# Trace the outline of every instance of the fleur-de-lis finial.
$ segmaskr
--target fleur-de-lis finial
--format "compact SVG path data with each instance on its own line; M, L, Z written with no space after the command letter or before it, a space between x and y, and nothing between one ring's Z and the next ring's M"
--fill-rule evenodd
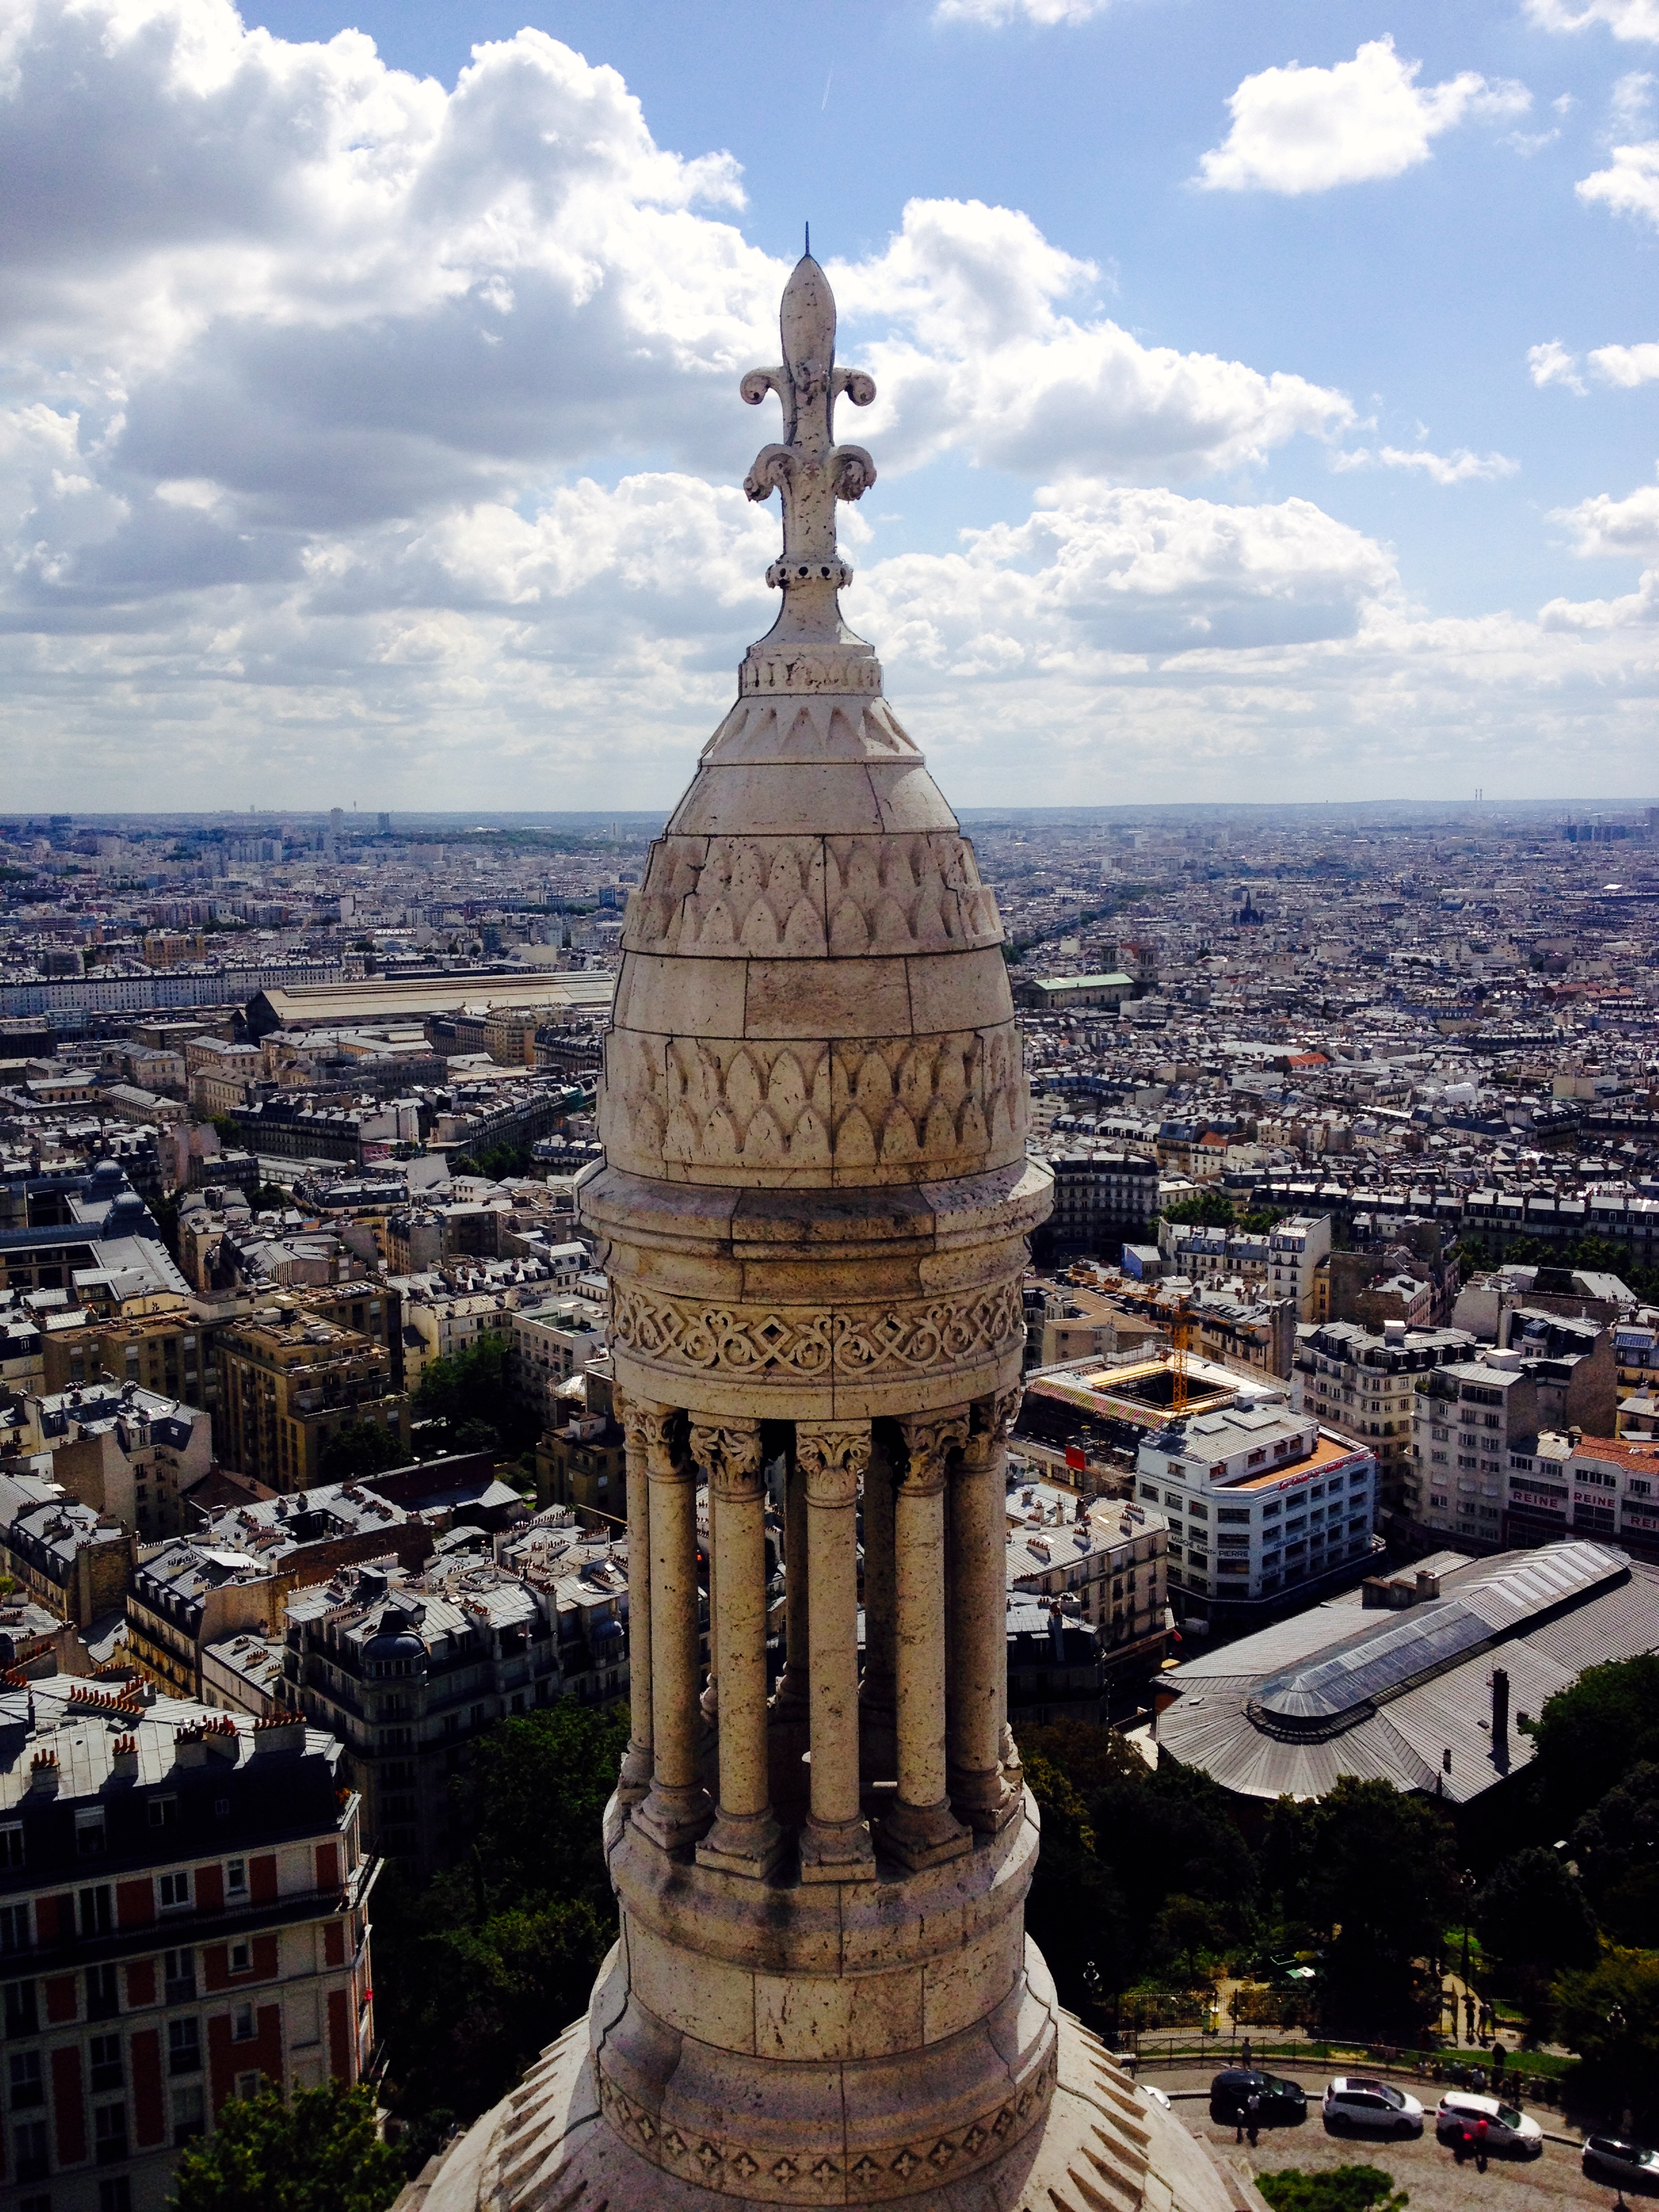
M875 397L874 380L862 371L838 368L835 363L836 308L830 284L809 250L797 264L784 291L781 309L781 366L746 374L739 388L745 403L758 405L770 391L777 394L783 410L784 441L763 447L744 483L748 497L759 502L778 489L783 507L783 553L767 572L767 582L784 591L784 607L771 638L841 641L850 635L842 625L836 594L852 578L852 568L841 558L836 544L835 510L836 500L857 501L876 480L875 463L861 446L834 444L834 401L843 393L856 406L868 405Z

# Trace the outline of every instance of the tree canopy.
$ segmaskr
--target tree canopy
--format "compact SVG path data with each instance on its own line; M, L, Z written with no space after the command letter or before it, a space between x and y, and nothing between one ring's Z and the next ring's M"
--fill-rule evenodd
M1237 1218L1231 1202L1218 1191L1205 1188L1190 1198L1176 1200L1161 1209L1164 1218L1172 1223L1231 1227L1236 1225Z
M348 1424L329 1438L319 1455L319 1474L323 1482L348 1480L408 1464L412 1454L398 1431L373 1420Z
M451 1784L458 1831L470 1839L461 1862L421 1888L393 1866L376 1890L380 2025L387 2057L387 2100L410 2129L413 2159L436 2144L451 2119L470 2120L507 2091L542 2048L586 2008L594 1977L615 1936L615 1911L604 1857L600 1821L629 1734L625 1707L595 1708L568 1699L494 1728L477 1744L472 1767Z
M171 2203L180 2212L383 2212L405 2179L403 2159L377 2136L375 2094L366 2083L350 2087L333 2080L319 2087L284 2094L273 2087L250 2100L231 2100L220 2111L212 2136L185 2144L175 2170Z
M1659 1948L1659 1764L1640 1762L1576 1824L1569 1840L1569 1850L1587 1894L1605 1931L1616 1943Z
M499 1336L489 1333L462 1351L433 1360L422 1372L414 1401L416 1419L439 1425L436 1453L485 1451L509 1458L533 1446L540 1431L538 1414L520 1403L511 1389L507 1345ZM433 1455L434 1446L426 1445L427 1455Z
M1629 1659L1589 1668L1573 1685L1547 1699L1536 1723L1535 1789L1558 1836L1621 1783L1638 1763L1659 1763L1659 1654L1643 1654Z
M1257 2186L1274 2212L1404 2212L1410 2201L1407 2191L1395 2191L1392 2175L1370 2166L1346 2165L1314 2172L1286 2168L1257 2176Z

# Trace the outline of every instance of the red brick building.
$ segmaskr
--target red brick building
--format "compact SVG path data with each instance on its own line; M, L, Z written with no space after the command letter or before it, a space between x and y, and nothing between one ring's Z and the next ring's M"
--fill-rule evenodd
M356 2081L374 2044L367 1905L377 1863L360 1852L358 1796L337 1785L338 1742L293 1720L263 1721L58 1675L30 1682L14 1674L0 1680L0 1986L4 2026L0 2199L17 2212L161 2212L179 2146L213 2128L226 2103L270 2081L314 2086L330 2075Z

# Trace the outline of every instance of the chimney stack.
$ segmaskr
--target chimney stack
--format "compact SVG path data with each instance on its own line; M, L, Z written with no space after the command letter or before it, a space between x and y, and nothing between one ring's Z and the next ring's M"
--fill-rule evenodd
M1492 1701L1492 1740L1494 1761L1501 1766L1507 1766L1509 1756L1510 1679L1507 1669L1494 1667L1490 1678Z

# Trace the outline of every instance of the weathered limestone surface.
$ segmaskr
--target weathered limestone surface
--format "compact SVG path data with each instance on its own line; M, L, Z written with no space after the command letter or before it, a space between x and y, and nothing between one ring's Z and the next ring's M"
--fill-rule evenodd
M745 400L781 400L784 436L757 456L745 489L783 497L784 551L768 575L784 601L630 900L599 1109L606 1158L579 1186L581 1213L603 1242L628 1447L633 1727L605 1835L622 1929L589 2008L512 2096L453 2147L428 2189L432 2212L714 2211L720 2203L872 2204L902 2199L949 2212L1228 2212L1229 2191L1191 2136L1146 2100L1059 2006L1023 1918L1039 1836L1006 1719L1003 1447L1019 1402L1027 1236L1049 1208L1048 1172L1026 1157L1022 1066L994 902L919 752L884 699L877 657L842 622L834 507L876 480L869 454L834 440L835 401L873 398L871 380L834 364L834 305L821 270L804 258L783 296L781 365L744 379ZM784 1533L787 1665L767 1698L765 1517ZM702 1665L696 1498L709 1485L709 1668Z

